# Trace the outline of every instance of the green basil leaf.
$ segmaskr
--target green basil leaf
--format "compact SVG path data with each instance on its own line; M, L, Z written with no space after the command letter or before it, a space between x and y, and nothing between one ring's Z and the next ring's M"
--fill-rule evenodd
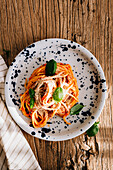
M30 108L32 109L34 105L34 99L32 97L30 100Z
M83 108L84 107L86 106L79 104L74 105L71 109L70 112L71 115L79 114L79 113Z
M57 68L57 64L55 60L53 60L53 59L49 61L46 66L45 71L47 76L51 76L55 74Z
M33 98L35 95L35 91L34 90L30 88L29 91L30 98Z
M86 132L89 137L95 136L98 132L99 130L98 124L101 122L95 122Z
M101 122L95 122L94 125L97 125Z
M60 87L59 87L54 91L53 95L53 99L57 102L60 102L63 98L63 89Z

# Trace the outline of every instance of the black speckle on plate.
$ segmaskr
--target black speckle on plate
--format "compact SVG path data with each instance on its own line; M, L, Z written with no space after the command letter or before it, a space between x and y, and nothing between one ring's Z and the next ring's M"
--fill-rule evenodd
M46 137L45 133L43 132L42 131L41 136L42 138Z
M93 119L96 117L92 116L90 117Z
M36 134L33 130L31 133L32 135L36 135Z
M52 130L49 128L42 128L41 130L43 131L41 132L48 133Z

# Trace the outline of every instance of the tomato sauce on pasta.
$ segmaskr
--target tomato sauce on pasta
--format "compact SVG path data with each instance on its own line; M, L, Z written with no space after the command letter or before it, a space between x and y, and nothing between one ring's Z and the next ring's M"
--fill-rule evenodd
M55 115L61 116L68 125L71 122L67 122L66 117L70 114L70 110L78 101L79 89L78 91L77 81L73 74L71 66L69 64L57 63L57 68L55 74L52 76L46 76L45 69L46 68L46 64L45 64L34 70L30 77L28 82L26 78L25 85L25 90L24 94L22 94L20 98L21 102L21 106L20 109L24 115L30 118L31 118L33 126L36 128L40 127L44 127L49 119L53 117ZM53 98L53 94L56 89L56 88L61 87L63 90L63 98L60 102L56 102ZM35 92L34 101L34 105L32 109L31 110L30 104L30 100L29 89L33 89Z

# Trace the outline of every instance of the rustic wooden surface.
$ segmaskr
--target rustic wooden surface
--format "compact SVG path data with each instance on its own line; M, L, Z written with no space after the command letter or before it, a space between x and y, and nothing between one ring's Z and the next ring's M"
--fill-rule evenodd
M101 115L99 119L101 123L100 125L100 130L96 137L89 138L84 134L76 138L70 140L59 142L49 142L34 138L27 134L28 133L23 132L31 147L39 163L43 170L55 170L82 169L101 170L99 169L108 170L113 169L113 100L113 32L113 0L0 0L0 54L2 54L7 64L10 65L12 61L19 52L24 48L30 44L36 41L41 39L58 37L59 38L65 38L80 43L94 54L100 63L104 71L107 82L107 97L105 105ZM8 58L3 51L3 49L9 50L12 52Z

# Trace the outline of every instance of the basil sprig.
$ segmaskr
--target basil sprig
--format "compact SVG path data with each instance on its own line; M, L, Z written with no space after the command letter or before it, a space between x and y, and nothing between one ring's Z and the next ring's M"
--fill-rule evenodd
M81 104L77 104L75 105L71 108L70 113L72 115L79 114L79 112L84 108L82 107L86 107L85 106Z
M33 98L35 95L35 91L34 90L30 88L29 91L30 98Z
M30 100L30 108L32 109L34 105L34 99L32 97Z
M56 102L60 102L63 98L63 89L60 87L56 88L56 89L53 94L53 98Z
M55 60L54 61L53 59L49 61L46 66L45 71L45 72L47 76L51 76L55 74L57 68L57 64Z
M86 132L89 137L95 136L98 132L99 130L98 124L101 122L96 122L86 131L88 132Z
M34 105L35 100L34 102L35 91L34 90L30 88L29 90L30 100L30 108L32 109Z

